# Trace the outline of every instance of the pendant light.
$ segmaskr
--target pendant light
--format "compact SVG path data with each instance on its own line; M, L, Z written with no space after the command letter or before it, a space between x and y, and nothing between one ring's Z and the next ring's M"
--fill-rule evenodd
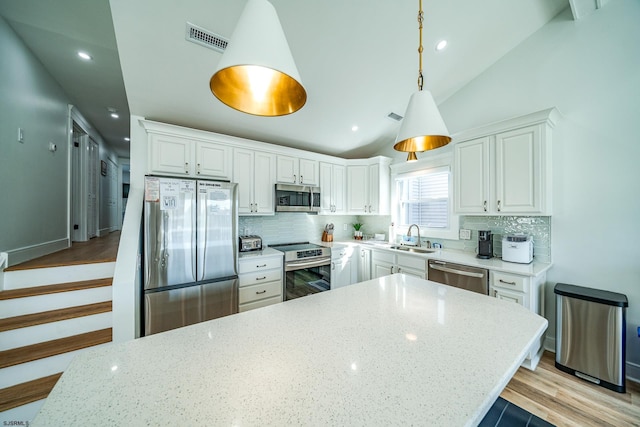
M215 72L210 80L210 89L219 100L228 106L245 113L261 116L280 116L293 113L303 107L306 102L307 96L274 7L266 0L250 0L248 1Z
M417 160L416 152L421 152L438 148L447 145L451 140L449 133L432 96L430 92L423 89L422 56L423 51L422 40L422 32L424 16L422 8L422 0L419 0L419 11L418 15L419 31L419 61L418 90L411 97L394 146L395 150L409 153L406 161L413 161Z

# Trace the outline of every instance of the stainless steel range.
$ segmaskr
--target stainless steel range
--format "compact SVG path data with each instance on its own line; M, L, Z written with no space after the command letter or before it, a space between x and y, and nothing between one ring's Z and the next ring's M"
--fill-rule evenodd
M331 272L330 268L331 260L331 249L318 245L305 242L299 243L276 245L270 247L284 253L284 267L285 275L284 296L285 300L290 300L296 298L313 294L331 289L330 282Z

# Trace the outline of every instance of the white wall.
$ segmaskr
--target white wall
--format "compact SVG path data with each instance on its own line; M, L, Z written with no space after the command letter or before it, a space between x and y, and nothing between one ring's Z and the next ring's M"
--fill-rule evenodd
M558 282L567 283L619 292L628 295L630 307L627 312L627 346L628 374L640 379L640 340L635 333L640 321L640 252L638 224L640 217L640 147L638 122L640 116L640 3L636 0L617 0L577 22L573 21L568 9L508 54L467 86L439 106L451 133L556 106L563 115L553 134L553 180L552 253L554 264L549 273L546 293L547 317L550 321L549 333L555 336L555 301L552 287Z
M10 264L17 252L36 252L40 249L67 247L67 159L68 153L67 140L68 100L60 87L31 53L4 20L0 17L0 127L0 192L2 196L0 204L0 251L10 251ZM17 133L20 126L24 131L24 143L17 142ZM48 151L49 141L57 144L57 152Z

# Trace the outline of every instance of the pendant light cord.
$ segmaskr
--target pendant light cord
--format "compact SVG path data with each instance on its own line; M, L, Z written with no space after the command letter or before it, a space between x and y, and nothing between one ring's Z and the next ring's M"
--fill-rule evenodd
M418 50L419 56L419 66L418 81L418 85L419 91L423 91L423 63L422 56L423 52L422 37L423 27L424 15L422 7L422 0L419 0L419 11L417 19L419 26L419 46Z

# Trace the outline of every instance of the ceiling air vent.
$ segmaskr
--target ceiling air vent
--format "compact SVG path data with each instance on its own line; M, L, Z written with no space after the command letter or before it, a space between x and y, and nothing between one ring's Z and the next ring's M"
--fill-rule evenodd
M401 116L393 112L390 112L387 117L393 120L398 121L402 120L403 118L403 116Z
M223 54L228 44L228 39L197 26L188 22L186 24L186 38L187 40L217 51Z

